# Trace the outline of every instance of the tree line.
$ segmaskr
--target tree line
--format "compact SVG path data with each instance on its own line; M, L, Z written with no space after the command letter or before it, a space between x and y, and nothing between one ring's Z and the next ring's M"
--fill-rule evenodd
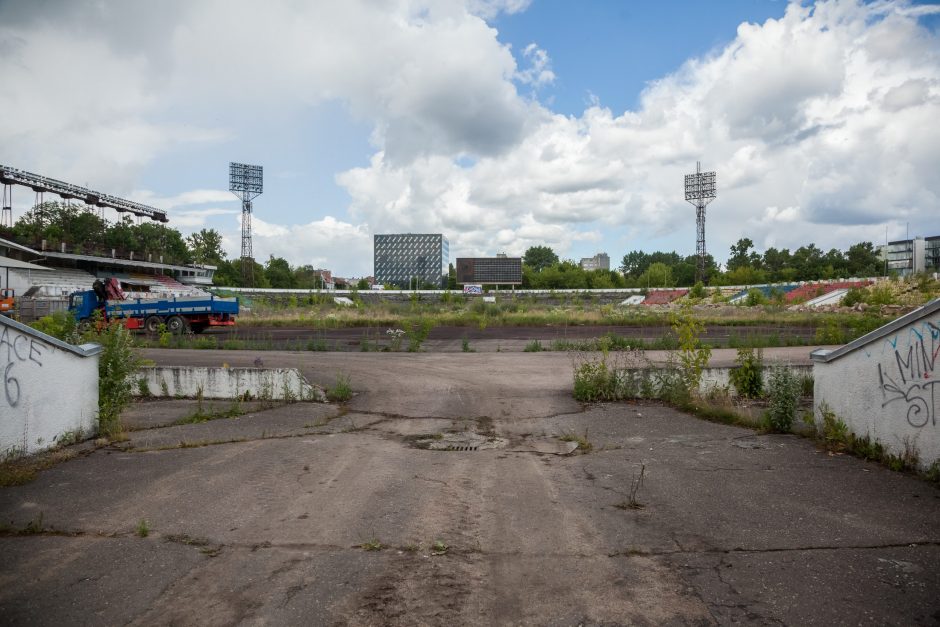
M185 237L177 230L164 224L146 221L139 224L127 214L114 221L105 220L92 208L60 202L46 202L35 206L18 219L12 228L0 227L0 236L37 249L45 242L47 249L59 250L63 242L68 252L104 256L128 257L133 251L135 259L160 259L169 264L199 264L216 266L215 285L243 286L241 259L227 259L221 234L213 229L204 229ZM745 285L776 282L790 282L881 275L885 264L871 242L860 242L843 251L834 248L826 252L811 244L793 250L770 247L762 253L757 252L751 239L742 237L730 249L728 261L723 269L710 254L706 258L705 283L712 285ZM573 260L561 260L549 246L533 246L526 251L523 260L523 289L584 289L690 287L695 284L697 259L694 255L682 256L675 252L647 252L636 250L626 253L617 269L585 271ZM271 256L264 264L254 261L253 287L315 289L323 287L319 271L310 265L292 266L283 258ZM449 289L458 289L452 266L447 284ZM369 286L363 279L356 287L365 289Z
M113 250L116 257L129 258L132 252L136 259L179 265L197 264L217 266L213 281L217 285L238 287L243 285L240 259L229 260L224 252L222 235L214 229L204 229L185 237L176 229L157 222L145 221L138 224L132 216L124 215L113 221L102 218L95 209L82 204L75 204L53 201L36 205L17 220L11 228L0 227L1 237L41 251L44 244L47 250L60 250L63 243L68 253L110 257ZM253 287L315 289L324 287L320 273L310 265L293 267L283 258L271 256L264 264L254 262Z
M741 238L731 247L727 264L723 269L711 255L706 255L705 282L710 285L749 285L766 283L807 281L883 275L884 262L871 242L860 242L843 251L833 248L826 253L811 243L792 252L788 249L768 248L763 254L757 253L750 238ZM624 255L619 269L586 271L573 261L560 259L549 246L536 246L528 249L523 258L523 288L542 289L570 289L692 287L696 282L697 256L682 256L675 252L646 252L637 249Z

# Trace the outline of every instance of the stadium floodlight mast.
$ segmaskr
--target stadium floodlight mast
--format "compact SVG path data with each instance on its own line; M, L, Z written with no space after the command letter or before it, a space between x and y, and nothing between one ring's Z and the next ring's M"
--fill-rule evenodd
M696 253L698 260L696 272L696 281L705 281L706 257L705 234L705 225L706 205L717 197L716 176L716 171L706 172L701 172L701 163L697 162L696 174L685 175L685 200L692 204L696 207L697 238Z
M245 286L253 286L253 271L254 263L252 250L251 225L252 200L263 193L263 166L230 162L230 191L242 200L242 237L241 258L242 274Z

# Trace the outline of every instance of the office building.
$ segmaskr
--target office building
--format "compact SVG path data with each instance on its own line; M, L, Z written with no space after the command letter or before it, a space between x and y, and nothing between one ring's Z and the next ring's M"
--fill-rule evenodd
M419 289L429 285L436 289L444 287L448 272L449 256L449 244L447 238L440 234L407 234L374 234L374 274L376 283L382 285L394 285L404 289Z
M590 258L581 258L580 263L581 268L586 271L601 270L610 271L610 258L606 253L601 252Z
M477 258L457 258L456 263L456 278L458 285L469 284L494 285L520 285L522 281L522 259L518 257L511 258L504 255L498 255L497 257Z

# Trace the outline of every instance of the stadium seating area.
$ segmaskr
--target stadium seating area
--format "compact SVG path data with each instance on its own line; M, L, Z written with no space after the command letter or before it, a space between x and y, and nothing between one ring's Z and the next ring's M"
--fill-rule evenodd
M150 288L154 291L159 291L169 295L178 296L207 296L208 293L194 286L186 285L167 275L158 274L152 276L160 285L155 288Z
M30 285L41 288L34 295L38 297L64 297L75 291L91 289L96 277L90 273L82 270L59 268L51 268L45 271L34 271L29 274L28 281Z
M776 284L774 285L762 285L738 291L730 298L729 302L736 303L745 299L751 289L755 289L761 292L768 300L772 299L775 293L779 293L788 294L800 287L798 284Z
M672 290L653 290L648 293L643 303L645 305L656 305L667 304L688 294L689 290L687 289L676 289Z
M787 302L794 302L808 300L824 295L836 290L845 289L849 289L855 287L865 287L873 284L873 280L864 280L860 281L842 281L826 283L808 283L800 286L786 294L786 298Z

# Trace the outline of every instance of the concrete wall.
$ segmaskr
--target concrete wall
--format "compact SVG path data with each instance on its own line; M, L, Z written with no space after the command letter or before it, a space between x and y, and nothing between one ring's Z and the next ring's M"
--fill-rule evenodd
M244 398L283 400L305 400L324 401L325 397L320 389L308 383L297 369L287 368L279 369L204 367L153 367L140 369L134 377L135 381L144 379L151 395L158 397L195 397L229 399Z
M90 436L97 431L98 407L98 357L101 347L94 344L72 346L0 315L0 457L38 452L53 447L61 440L79 435Z
M940 349L940 298L927 305L835 351L814 351L815 411L817 422L821 425L824 406L845 422L851 431L859 437L867 436L879 442L892 454L902 456L908 450L917 450L923 469L940 459Z

